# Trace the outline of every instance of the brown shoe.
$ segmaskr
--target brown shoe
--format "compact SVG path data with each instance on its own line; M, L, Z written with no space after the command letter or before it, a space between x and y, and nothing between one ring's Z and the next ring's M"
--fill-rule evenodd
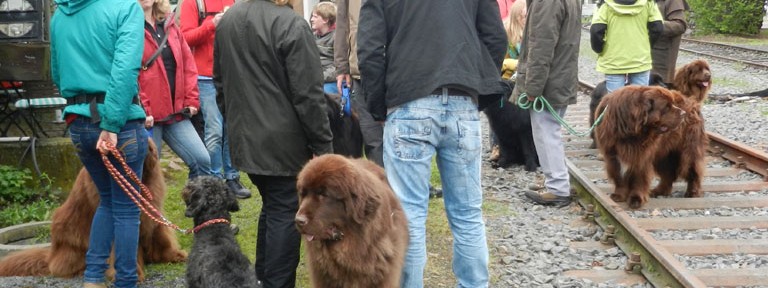
M572 200L570 196L558 196L546 191L542 192L530 191L525 191L525 196L532 201L537 204L544 205L552 205L558 207L558 208L568 206Z
M500 149L498 145L493 145L491 149L489 160L492 161L498 161L500 157Z
M92 283L86 282L83 284L83 288L106 288L107 286L103 283Z

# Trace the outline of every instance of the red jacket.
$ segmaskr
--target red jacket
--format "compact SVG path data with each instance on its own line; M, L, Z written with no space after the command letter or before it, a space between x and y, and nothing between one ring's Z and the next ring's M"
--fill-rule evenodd
M205 6L206 16L202 22L199 22L197 5L195 1L183 1L181 5L180 24L181 29L194 55L198 70L199 75L204 76L212 77L213 57L213 45L214 41L215 27L212 21L215 13L222 12L225 6L232 6L235 0L204 0Z
M190 49L170 14L165 22L168 48L172 50L176 63L175 91L176 95L174 103L171 103L172 97L162 56L160 54L147 70L140 70L139 77L140 98L147 115L153 116L156 122L172 114L181 112L184 107L191 106L199 110L199 93L197 83L197 69ZM145 46L141 63L145 63L158 48L158 44L149 32L145 30Z

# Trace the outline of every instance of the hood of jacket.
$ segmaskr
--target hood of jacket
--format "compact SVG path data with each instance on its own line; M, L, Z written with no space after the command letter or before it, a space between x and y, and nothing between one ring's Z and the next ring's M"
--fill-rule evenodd
M75 14L89 5L99 0L54 0L57 5L56 10L60 11L65 14L70 15Z
M613 10L618 14L630 15L634 15L638 14L645 9L646 3L647 5L648 0L606 0L605 3L609 8Z

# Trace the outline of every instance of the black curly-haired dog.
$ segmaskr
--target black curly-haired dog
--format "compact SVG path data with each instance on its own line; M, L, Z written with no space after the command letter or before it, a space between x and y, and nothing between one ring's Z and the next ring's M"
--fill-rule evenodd
M182 197L186 205L185 216L193 218L195 227L193 245L189 254L186 273L187 287L193 288L198 287L259 287L255 274L250 266L250 262L242 252L228 223L231 219L230 212L238 211L239 207L236 197L220 178L209 176L201 176L190 181L182 191Z

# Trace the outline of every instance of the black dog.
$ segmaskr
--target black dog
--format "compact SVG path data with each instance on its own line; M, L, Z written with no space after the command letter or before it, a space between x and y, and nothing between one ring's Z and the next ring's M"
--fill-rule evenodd
M241 252L240 248L228 223L231 219L230 212L239 211L239 206L234 194L221 179L210 176L201 176L190 181L181 193L187 207L184 216L193 218L195 227L193 245L189 254L186 273L187 287L255 287L259 287L256 277L246 256Z
M363 137L358 118L356 106L352 105L351 111L351 115L343 114L339 94L325 94L326 98L327 110L326 110L333 136L333 145L334 153L354 158L360 158L363 154Z
M596 113L597 107L604 96L608 93L605 81L602 81L596 85L590 96L591 98L589 106L590 110L589 117L589 124L591 128L593 126L596 119ZM656 73L651 73L649 80L649 86L658 86L663 87L669 89L674 89L671 83L664 83L662 76ZM595 140L594 131L589 133L592 140L592 144L590 146L591 149L596 149L597 147Z
M526 171L535 171L539 165L539 161L533 140L530 116L529 111L521 108L514 104L506 101L501 101L490 105L483 110L487 117L492 130L496 135L498 139L500 151L500 156L498 160L493 166L506 168L514 164L524 165Z

